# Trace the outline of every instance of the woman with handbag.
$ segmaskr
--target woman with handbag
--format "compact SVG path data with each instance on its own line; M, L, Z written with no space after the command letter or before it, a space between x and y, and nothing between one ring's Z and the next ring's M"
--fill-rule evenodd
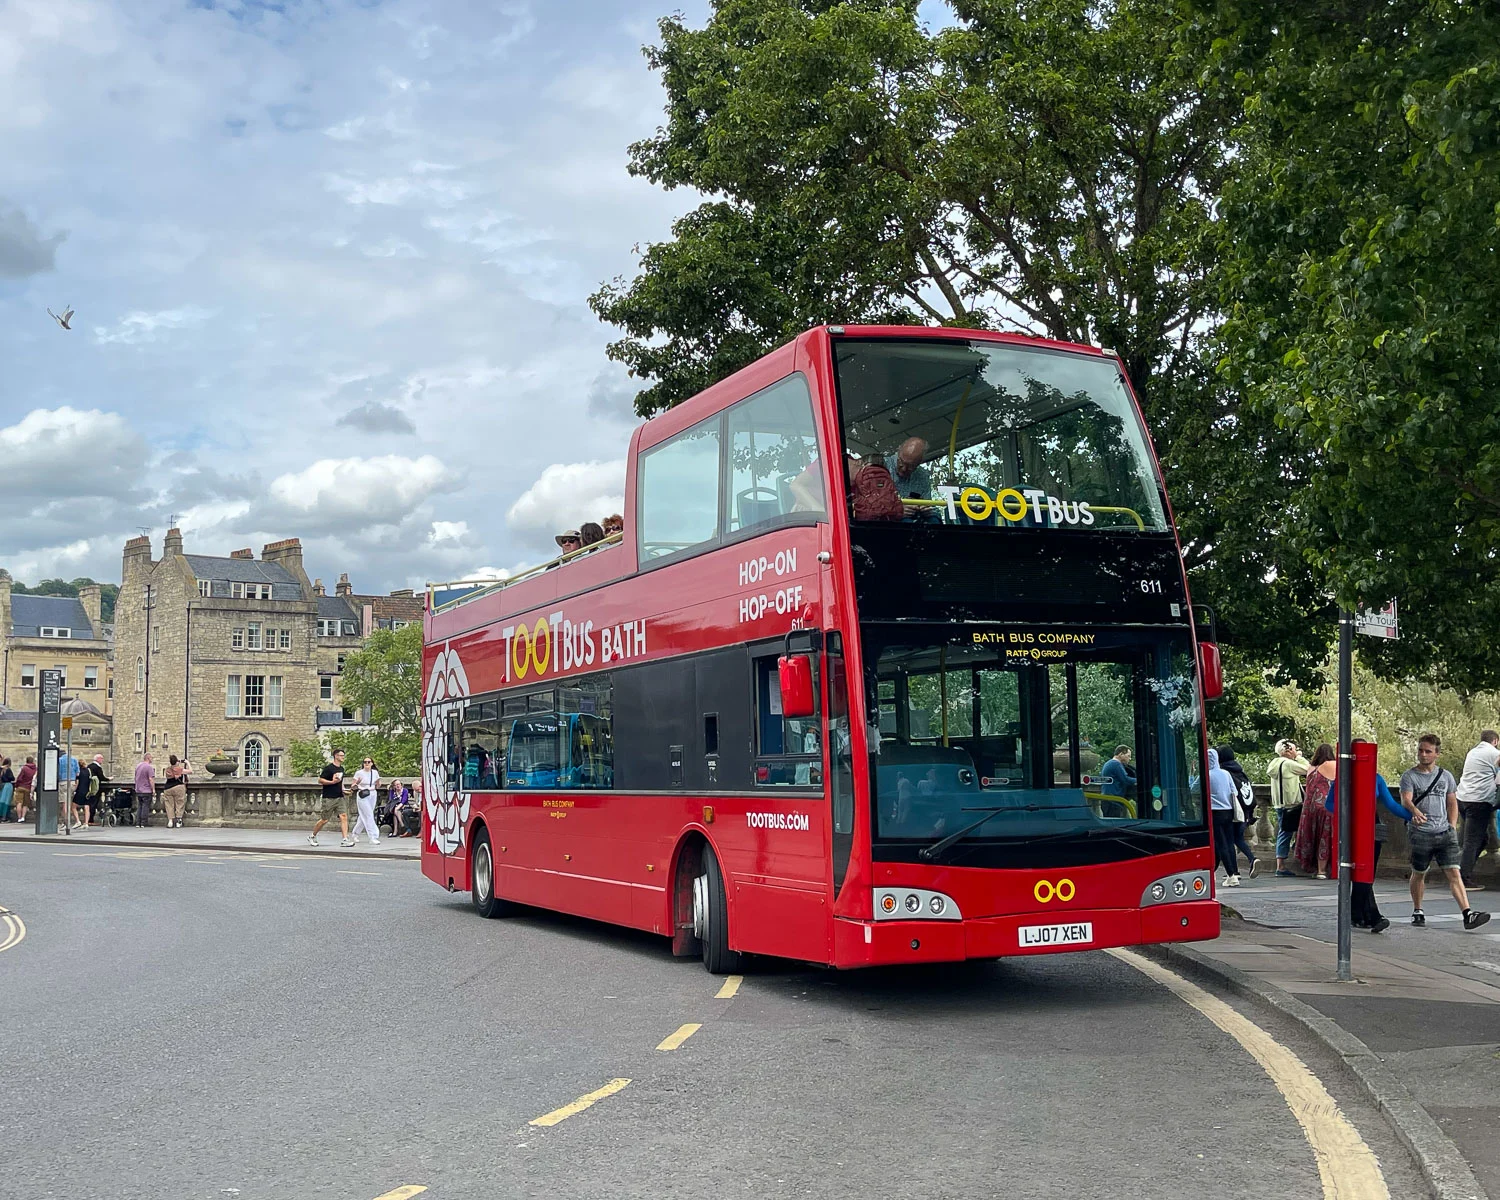
M15 781L15 777L11 764L11 760L7 758L0 758L0 821L9 821Z
M354 775L355 798L358 812L358 819L351 834L351 842L356 842L361 828L365 830L367 839L372 846L378 846L380 841L374 810L377 788L381 778L371 758L363 759L361 770Z
M1289 739L1281 739L1275 745L1276 756L1268 765L1272 809L1276 816L1275 874L1279 877L1295 878L1295 873L1287 868L1286 862L1290 856L1303 805L1303 781L1311 766L1301 755L1296 743Z
M163 804L166 812L168 828L182 828L187 799L188 765L185 760L180 760L174 754L169 756L169 762L165 772L165 787L162 793Z

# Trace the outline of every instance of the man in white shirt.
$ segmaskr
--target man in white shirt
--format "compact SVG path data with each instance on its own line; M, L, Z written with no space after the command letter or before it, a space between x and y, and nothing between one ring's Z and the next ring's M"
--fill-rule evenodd
M1473 881L1473 869L1485 846L1495 810L1497 775L1500 770L1500 734L1493 730L1484 730L1476 746L1468 752L1457 788L1459 811L1463 818L1461 876L1468 891L1484 889Z

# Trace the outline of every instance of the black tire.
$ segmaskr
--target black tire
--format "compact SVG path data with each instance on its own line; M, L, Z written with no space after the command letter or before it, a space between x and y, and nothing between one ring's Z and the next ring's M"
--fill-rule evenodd
M711 974L721 975L736 972L741 968L742 955L730 949L728 932L727 897L722 873L713 851L705 847L703 855L704 911L700 936L703 964Z
M508 902L498 898L495 893L495 872L492 849L487 832L481 828L476 832L471 858L471 897L476 912L483 918L494 918L507 915L514 910L514 906Z

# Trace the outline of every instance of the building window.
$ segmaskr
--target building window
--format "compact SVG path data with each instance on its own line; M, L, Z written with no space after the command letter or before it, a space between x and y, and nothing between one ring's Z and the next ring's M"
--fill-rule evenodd
M337 657L337 672L341 674L344 672L347 655L346 654L339 654Z
M67 664L58 664L55 669L59 672L60 688L67 688L69 685L68 681L67 668Z
M260 622L253 622L248 625L246 643L249 650L258 650L262 649L262 634Z
M207 598L211 596L211 580L198 580L198 593L200 597Z
M282 650L290 650L291 646L291 630L283 628L279 632L279 648Z
M352 721L354 718L354 712L352 708L344 707L341 710L341 718L346 721Z
M245 632L243 627L236 627L232 630L231 639L231 643L232 649L243 649L245 640Z
M257 598L268 601L272 599L272 585L268 584L261 584L258 589Z
M33 734L32 728L19 728L19 732L18 736L23 739L31 737Z
M262 675L245 675L243 679L243 715L249 717L263 717L265 713L265 705L266 677Z
M232 598L244 599L246 595L246 585L242 582L235 581L230 583L230 594Z
M225 713L226 717L236 717L240 715L241 708L240 697L240 684L241 680L239 675L228 675L226 685L226 698Z
M246 777L260 777L263 773L265 744L257 738L250 738L244 743L242 758L242 774Z
M281 754L274 752L268 752L266 759L266 765L265 774L267 778L279 778L281 774Z
M139 754L143 749L143 735L142 731L138 730L134 734L134 749Z
M145 674L144 657L139 655L137 661L136 684L135 691L140 692L144 690Z
M344 636L357 636L358 632L355 622L343 622Z
M393 620L389 626L394 630L399 630L404 628L410 623L404 620Z
M71 638L71 629L59 627L46 627L44 626L39 629L40 636L46 638L63 639L67 639Z
M320 688L319 699L325 701L331 701L333 698L333 689L334 681L332 676L324 675L320 677Z
M153 628L152 635L152 641L151 650L153 654L159 652L160 630L159 625Z
M21 667L20 686L24 688L35 688L37 685L37 667L33 664L23 664Z
M91 727L81 727L78 731L80 738L90 738L94 733L94 729Z
M107 689L107 698L112 701L114 693L113 677L111 675L107 680L106 691Z
M270 676L267 680L266 703L266 716L270 718L282 718L282 706L283 678L278 676Z
M96 666L86 666L84 669L84 681L83 685L85 689L94 690L98 689L98 680L99 668Z
M158 745L158 734L154 733L151 736L151 745L152 749L156 749Z

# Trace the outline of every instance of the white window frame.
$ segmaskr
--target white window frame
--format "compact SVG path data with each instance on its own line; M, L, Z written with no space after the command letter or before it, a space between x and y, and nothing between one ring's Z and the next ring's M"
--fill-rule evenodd
M136 684L135 691L140 692L144 691L145 671L145 663L144 656L138 656L137 661Z
M239 770L245 778L260 778L265 777L258 772L263 771L268 750L267 742L256 736L252 736L245 739L241 747L241 751L238 757L239 763ZM251 774L251 754L253 748L256 761L254 765L258 769L255 774Z
M266 676L265 711L267 718L278 719L283 716L283 676Z
M230 586L230 594L232 598L241 599L246 598L246 589L247 585L243 582L237 581L231 581Z
M266 701L266 676L258 674L247 674L242 677L241 710L243 716L261 718L265 717Z
M63 627L49 627L43 626L39 628L39 635L44 638L61 639L71 639L71 628Z
M246 628L246 648L253 651L258 651L263 648L262 627L260 622L250 622Z
M34 688L38 686L37 668L35 664L22 664L20 670L20 688Z
M152 639L151 652L155 653L159 652L160 631L160 626L158 625L152 629Z
M226 677L225 710L225 717L237 717L241 715L241 676L237 674L231 674Z
M198 580L198 593L201 598L211 598L211 581L207 579Z
M84 671L83 688L86 690L98 690L98 680L99 666L85 666Z
M134 734L134 748L136 753L142 752L143 748L143 740L144 736L142 730L136 730Z
M288 651L291 649L291 630L286 628L279 629L279 650Z
M281 764L282 754L277 751L267 750L266 757L266 778L281 778Z
M332 701L334 698L334 677L331 675L320 675L320 700L325 701Z

